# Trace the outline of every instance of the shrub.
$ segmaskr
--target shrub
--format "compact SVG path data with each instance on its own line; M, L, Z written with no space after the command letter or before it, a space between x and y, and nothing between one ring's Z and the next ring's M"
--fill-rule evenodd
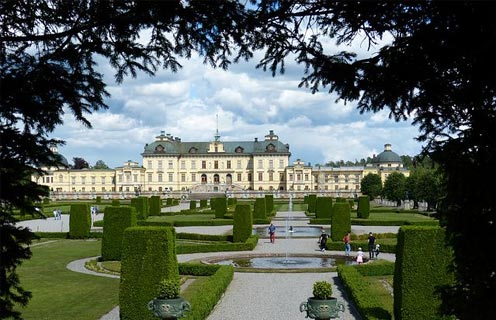
M102 199L101 196L97 196L95 201L97 205L98 204L101 204L102 203Z
M110 206L105 208L103 231L103 237L101 247L102 260L121 260L122 244L124 231L126 228L136 226L137 218L136 209L133 207L112 207Z
M236 206L234 215L233 228L233 242L245 242L249 237L252 233L253 221L250 204L240 204Z
M206 208L208 207L208 203L207 199L201 199L200 202L200 208Z
M89 237L89 235L91 228L91 219L90 208L88 204L81 203L79 204L72 204L70 208L69 233L69 238L85 238Z
M266 203L265 198L256 198L255 200L253 216L253 219L265 219L266 217Z
M308 195L308 212L311 213L315 213L316 211L316 202L317 196L314 194L310 194L312 195Z
M274 196L272 195L265 195L266 211L266 213L271 216L274 209Z
M360 196L358 199L357 217L359 218L368 219L370 215L370 206L369 197L367 196Z
M168 279L163 279L159 282L157 292L157 298L160 299L175 299L179 297L180 293L180 286L179 279L175 278L172 278Z
M444 246L445 240L445 230L439 227L406 226L402 226L398 233L398 237L393 288L394 292L394 319L442 319L437 313L441 304L441 300L437 294L437 290L440 286L453 284L453 274L448 272L448 267L452 258L452 251Z
M113 199L111 203L112 206L120 206L120 201L117 199Z
M227 212L227 202L225 197L217 197L211 199L211 203L212 209L216 210L215 211L215 215L216 219L222 219ZM213 202L213 206L212 204Z
M179 276L177 258L175 248L175 230L170 227L129 227L124 232L122 253L121 274L121 282L119 295L120 319L147 319L151 320L155 319L152 313L147 310L147 303L155 298L157 285L162 279L174 279Z
M149 215L159 215L161 214L162 200L160 196L151 196L149 199Z
M197 204L196 200L190 200L190 207L189 205L190 210L196 210L197 206Z
M313 286L313 297L319 300L326 300L330 298L331 298L333 292L331 283L330 283L326 281L316 281Z
M333 241L340 241L346 233L351 230L351 216L350 207L348 202L336 202L333 207L333 211L331 219L331 237Z
M145 220L147 219L149 210L148 199L147 197L139 197L131 199L131 206L135 208L136 208L137 218L139 220Z
M318 219L330 219L331 217L332 203L332 198L328 197L317 197L316 200L316 212L315 217Z

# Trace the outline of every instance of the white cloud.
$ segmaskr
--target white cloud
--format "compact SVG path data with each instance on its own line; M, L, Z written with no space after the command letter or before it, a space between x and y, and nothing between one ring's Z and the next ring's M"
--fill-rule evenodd
M74 156L82 157L92 164L101 159L111 167L120 166L126 159L141 162L141 153L145 144L152 142L161 130L179 137L184 141L211 141L217 128L223 141L252 141L255 137L262 138L272 129L282 142L290 144L291 160L299 158L313 164L331 161L361 159L383 151L384 143L391 143L395 152L401 155L416 155L420 150L420 144L413 139L418 133L416 128L405 122L396 123L388 117L388 111L360 115L353 103L336 102L336 96L324 90L313 94L306 88L298 88L302 73L302 68L289 58L286 62L286 74L272 77L270 73L255 69L255 61L233 65L229 71L211 68L203 64L200 58L194 57L189 60L180 60L184 67L176 73L161 69L154 78L141 74L135 79L128 78L119 86L110 81L107 90L113 95L107 101L111 109L88 116L94 129L87 129L68 115L64 115L64 124L54 132L54 136L66 140L67 144L58 150L71 162ZM350 49L364 50L360 43L354 43ZM110 79L110 69L101 65L106 75L106 80Z

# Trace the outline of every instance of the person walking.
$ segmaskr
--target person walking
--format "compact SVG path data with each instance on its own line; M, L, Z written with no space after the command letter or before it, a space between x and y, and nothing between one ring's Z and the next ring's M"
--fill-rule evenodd
M276 227L271 223L268 229L269 233L270 242L274 244L275 242L275 235Z
M369 259L374 259L375 251L374 253L375 247L375 239L376 239L372 232L369 232L368 241Z
M343 237L342 241L344 242L345 248L345 255L348 256L350 255L351 251L351 232L349 232Z
M324 228L321 229L321 234L319 238L319 247L321 252L325 252L326 248L326 245L328 237L327 233L326 233Z

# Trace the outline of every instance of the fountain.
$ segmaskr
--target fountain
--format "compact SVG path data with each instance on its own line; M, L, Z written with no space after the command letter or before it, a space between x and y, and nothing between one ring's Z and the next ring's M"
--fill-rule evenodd
M290 223L292 218L293 198L292 193L290 193L289 196L289 201L288 210L286 217L285 233L286 235L286 254L284 262L285 263L287 264L292 263L288 258L289 254L289 249L291 246L291 241L288 240L291 239L292 233L293 232L289 232L290 228L293 229L292 225Z
M274 272L279 271L283 272L295 270L310 269L314 272L314 269L321 269L321 271L330 271L339 265L352 265L356 264L353 257L338 255L334 255L316 256L312 254L293 254L290 259L284 254L273 254L269 255L259 254L247 254L245 255L236 255L217 257L206 258L202 260L203 263L225 265L231 265L235 267L237 271L247 271L251 272L257 269L270 270Z
M352 256L306 253L296 253L290 249L294 248L293 242L299 237L311 237L316 239L321 233L321 227L313 226L293 226L294 221L293 208L293 195L290 193L288 209L284 218L285 220L284 227L279 226L277 233L280 234L284 233L285 242L281 253L260 253L258 254L250 253L226 255L202 259L203 263L211 264L230 265L234 266L236 271L241 272L256 272L257 269L273 272L289 272L297 270L301 272L306 269L310 272L324 272L335 271L337 265L352 265L357 263ZM260 227L253 230L253 234L258 234L262 237L267 238L267 227ZM330 233L328 226L325 232Z

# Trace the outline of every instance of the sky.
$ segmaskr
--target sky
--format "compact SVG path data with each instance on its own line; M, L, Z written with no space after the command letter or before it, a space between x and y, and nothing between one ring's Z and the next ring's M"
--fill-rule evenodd
M150 143L163 131L186 142L203 142L212 141L217 129L222 141L253 141L255 137L262 141L271 129L284 144L289 144L291 154L290 163L299 159L312 165L323 164L329 161L354 161L371 157L383 151L385 144L391 144L393 151L400 155L416 156L421 150L422 145L414 139L419 133L418 128L411 124L412 120L397 122L388 118L388 111L360 114L353 103L344 104L325 88L314 94L307 88L298 88L304 69L292 60L286 60L286 72L273 77L271 73L256 68L257 56L250 61L233 64L227 71L204 65L200 57L194 57L188 60L179 60L184 67L176 73L161 69L152 77L141 73L135 78L126 78L120 85L114 82L114 72L105 61L101 61L98 67L108 85L107 90L111 95L106 101L110 108L86 116L94 128L89 129L77 122L69 112L63 116L64 124L55 130L52 137L64 140L66 144L59 147L59 153L65 156L71 165L74 157L84 158L92 167L98 160L102 160L111 168L122 166L128 159L142 164L142 155L145 144ZM329 41L326 45L329 51L339 51L343 49L357 52L359 57L370 55L378 48L367 51L363 42L357 41L346 47L338 47Z

